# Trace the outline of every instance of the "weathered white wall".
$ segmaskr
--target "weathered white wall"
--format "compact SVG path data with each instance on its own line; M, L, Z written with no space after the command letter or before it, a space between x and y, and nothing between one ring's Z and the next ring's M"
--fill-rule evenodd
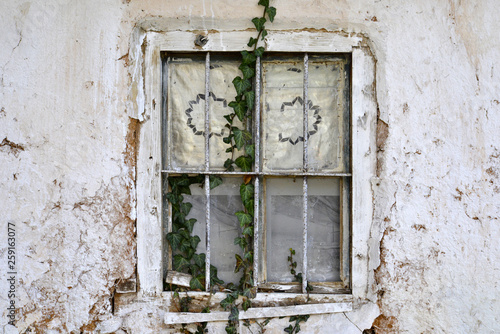
M368 303L351 313L312 317L302 328L305 333L358 333L370 327L380 332L435 333L500 333L500 289L497 285L500 267L500 104L500 27L498 3L494 0L470 1L453 0L379 1L316 0L312 1L270 0L277 9L276 26L282 24L356 32L367 37L377 62L377 97L380 111L379 132L379 180L373 181L374 213L370 259L373 292L377 292L380 315ZM7 222L16 223L18 272L17 328L39 333L121 332L136 333L156 333L167 330L161 323L161 309L151 303L123 318L112 317L110 300L115 282L135 275L135 173L135 137L141 126L127 116L126 102L129 86L127 55L134 26L142 19L154 17L178 18L180 26L189 27L190 19L200 19L209 28L216 19L232 18L248 21L261 13L254 0L88 1L55 0L31 1L2 0L0 4L0 209L2 213L0 235L1 272L0 289L1 327L7 323L6 268ZM271 322L272 333L282 332L286 319Z

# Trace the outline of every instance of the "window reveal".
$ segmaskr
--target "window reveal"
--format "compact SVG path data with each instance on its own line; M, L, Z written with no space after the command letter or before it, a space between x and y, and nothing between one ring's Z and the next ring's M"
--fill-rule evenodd
M333 292L339 288L349 288L349 199L350 187L349 82L350 64L348 56L314 55L271 55L257 61L256 76L256 109L252 120L245 126L253 132L256 162L252 172L226 172L223 166L226 159L231 158L222 139L226 132L224 115L231 113L228 104L236 94L231 80L239 74L238 64L230 54L183 55L166 54L163 60L164 75L163 172L165 177L186 173L223 176L224 183L213 190L191 186L192 195L185 199L194 205L189 217L198 219L193 232L203 239L198 246L197 253L207 252L206 266L215 265L219 271L219 277L227 282L238 282L238 275L234 273L234 254L241 251L232 241L240 234L238 221L233 213L240 210L239 187L242 175L255 175L255 204L254 283L263 289L305 292L307 281L314 286L313 292ZM293 284L287 260L290 247L297 251L298 271L302 271L304 279L302 287ZM171 268L171 258L167 267Z

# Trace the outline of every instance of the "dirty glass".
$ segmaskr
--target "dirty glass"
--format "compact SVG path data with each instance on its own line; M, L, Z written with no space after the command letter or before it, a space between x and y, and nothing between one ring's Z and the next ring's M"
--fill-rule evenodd
M168 62L168 117L170 165L173 170L204 170L205 156L205 110L206 106L205 87L205 59L201 57L169 57ZM210 167L214 170L224 170L223 166L226 159L231 158L231 154L225 152L227 144L223 143L222 137L227 136L228 129L224 127L226 121L223 116L231 113L231 109L228 105L234 98L236 94L232 81L239 73L237 61L212 60L210 66L209 99L209 106L210 124L209 131ZM235 120L235 126L241 127L241 123ZM241 153L235 154L235 158Z
M340 184L339 179L333 178L309 178L308 183L308 230L307 247L308 269L307 276L309 282L327 282L340 281Z
M296 253L293 260L297 262L297 272L302 272L303 247L303 197L302 178L293 179L289 178L272 178L266 180L265 192L266 204L266 235L267 281L272 282L290 282L294 279L290 272L288 257L292 247ZM340 280L340 197L339 180L335 178L309 178L308 185L308 235L307 242L308 280L314 282L336 281Z
M235 212L242 210L241 198L239 192L241 182L241 178L234 178L228 177L223 179L223 184L212 190L210 198L210 211L211 231L210 235L211 255L211 264L218 268L218 276L227 283L229 282L238 283L240 274L234 274L235 260L235 254L240 254L241 250L239 246L234 244L234 239L240 235L241 231L238 220L235 216Z
M303 123L303 95L304 67L302 58L295 61L263 61L263 68L262 123L263 131L263 167L265 171L296 171L302 169L304 136ZM343 170L344 132L344 115L346 108L345 60L334 60L328 61L314 58L309 62L308 73L308 100L307 107L308 111L309 159L309 169L325 172Z

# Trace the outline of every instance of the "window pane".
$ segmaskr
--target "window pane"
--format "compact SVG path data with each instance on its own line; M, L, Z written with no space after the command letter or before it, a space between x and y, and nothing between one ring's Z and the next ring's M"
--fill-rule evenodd
M188 58L169 57L168 60L168 109L168 119L167 124L169 136L168 148L170 153L170 160L171 168L175 170L188 170L203 169L205 160L204 122L205 118L204 114L205 106L205 60L199 57L194 59Z
M346 97L344 94L346 87L345 70L344 72L345 60L333 61L327 61L311 60L309 63L309 87L308 91L309 105L309 168L314 170L329 171L343 171L343 159L344 139L346 136L343 131L344 119L344 112L346 108Z
M304 77L302 59L295 61L263 61L263 166L264 170L298 170L302 168L303 154L303 81ZM345 68L347 60L340 58L334 60L311 56L309 63L308 109L309 159L309 166L311 170L324 171L344 171L345 148L348 137L346 130L348 106L348 98L347 94L349 87Z
M302 178L293 179L291 178L285 178L276 179L270 178L265 181L266 219L267 273L267 281L272 282L289 282L293 281L293 275L291 275L288 261L288 257L290 253L289 249L292 248L297 252L293 260L297 262L297 272L301 272L302 268L303 248L302 235L303 237L302 206Z
M224 178L223 184L212 190L210 199L211 221L210 248L211 246L211 264L218 268L218 276L227 283L231 282L238 283L241 273L234 274L235 262L235 254L242 254L240 247L234 244L234 239L240 235L241 231L238 220L235 215L235 212L243 210L239 192L240 184L242 183L241 178L229 178Z
M224 116L232 113L234 110L227 105L234 100L236 93L232 80L237 76L242 75L238 67L239 63L235 61L230 61L212 60L210 68L210 161L210 166L212 170L224 170L224 162L229 158L233 157L233 161L244 152L236 151L234 155L225 152L229 145L223 142L223 137L228 135L229 129L225 126L227 122ZM236 117L232 124L237 127L243 128L242 124Z
M307 254L308 260L308 281L315 282L331 282L340 280L340 190L340 181L336 178L308 178L308 250Z
M171 57L168 61L169 80L168 101L169 116L168 127L170 138L171 167L176 170L204 170L205 148L205 105L206 101L205 94L205 59L201 57ZM238 62L229 60L221 60L217 59L211 60L210 73L209 112L210 116L210 169L223 170L226 159L231 158L231 153L226 153L229 144L223 143L223 137L228 135L228 129L224 126L227 122L223 116L231 113L232 109L228 105L234 98L236 94L232 81L236 76L241 75ZM235 119L233 125L243 129L242 123ZM236 152L232 158L236 159L243 152Z
M302 168L303 160L303 109L302 105L303 89L303 62L301 58L294 61L263 61L263 72L262 122L263 132L262 141L263 153L263 170L298 170Z
M184 199L184 203L191 203L192 207L189 213L189 215L185 218L189 219L194 218L198 221L194 224L192 235L196 235L200 237L201 240L197 247L196 252L199 253L206 253L206 219L205 215L206 201L206 197L204 191L199 184L190 185L191 195L183 194Z

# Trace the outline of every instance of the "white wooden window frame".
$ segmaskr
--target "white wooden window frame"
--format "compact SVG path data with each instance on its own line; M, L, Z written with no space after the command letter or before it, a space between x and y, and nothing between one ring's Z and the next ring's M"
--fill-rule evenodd
M315 294L303 300L303 305L288 307L273 307L273 312L278 316L343 312L352 310L353 299L366 299L369 294L369 268L368 245L373 208L371 180L375 175L376 155L375 136L377 108L375 98L375 62L369 49L361 36L325 31L270 31L262 45L270 52L351 53L351 164L352 168L351 217L351 294ZM201 48L193 43L200 32L187 31L148 31L142 35L141 44L133 46L143 59L135 59L135 74L131 83L132 111L141 122L137 162L137 251L138 299L155 297L165 302L168 310L173 292L163 291L163 259L164 246L163 241L161 168L162 164L161 140L162 70L161 51L186 52L209 51L213 52L240 51L254 32L246 30L217 31L206 34L209 42ZM303 294L279 293L258 293L255 303L266 306L279 305L282 301L302 298ZM165 319L165 323L186 323L199 321L199 314L169 314ZM240 318L251 318L268 317L270 309L263 308L240 314ZM227 318L223 311L208 315L207 321L220 321ZM217 293L211 300L219 300L225 293ZM208 295L204 292L193 292L189 294Z

